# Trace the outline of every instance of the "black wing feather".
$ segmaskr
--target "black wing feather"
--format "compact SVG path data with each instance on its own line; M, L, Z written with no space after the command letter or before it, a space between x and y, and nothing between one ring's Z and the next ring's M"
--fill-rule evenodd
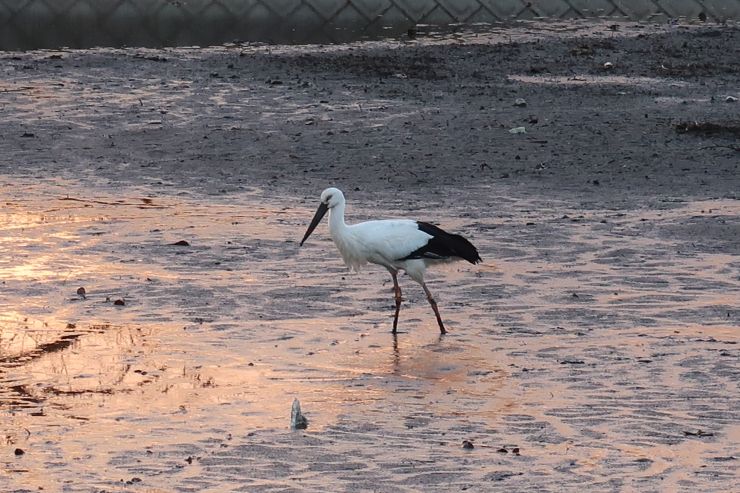
M482 261L476 248L466 239L460 235L448 233L440 228L432 224L424 222L417 222L418 229L432 236L427 244L412 252L401 260L426 258L433 259L447 259L451 257L459 257L473 264L475 264Z

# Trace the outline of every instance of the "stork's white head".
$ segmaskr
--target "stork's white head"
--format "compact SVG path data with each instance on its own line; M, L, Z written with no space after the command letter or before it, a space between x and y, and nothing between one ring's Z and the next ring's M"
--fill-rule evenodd
M331 187L324 190L321 195L321 202L300 244L302 246L319 223L328 210L332 209L338 206L343 206L345 203L345 199L343 194L339 189Z
M324 190L321 195L320 199L322 203L326 205L328 209L332 209L340 204L345 203L345 199L342 191L333 187L331 187Z

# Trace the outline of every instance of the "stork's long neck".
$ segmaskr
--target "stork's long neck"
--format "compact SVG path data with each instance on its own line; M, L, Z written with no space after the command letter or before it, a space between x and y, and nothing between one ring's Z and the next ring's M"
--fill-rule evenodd
M345 207L345 203L342 201L329 211L329 227L331 236L335 240L342 237L347 228L344 218Z

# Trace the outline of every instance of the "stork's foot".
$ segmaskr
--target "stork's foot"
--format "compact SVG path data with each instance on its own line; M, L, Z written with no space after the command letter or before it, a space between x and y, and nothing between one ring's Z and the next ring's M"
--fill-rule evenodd
M447 332L445 328L438 309L437 304L433 297L431 293L425 284L426 283L422 283L422 286L427 296L429 302L433 310L440 329L440 334L446 334Z
M447 332L445 327L443 323L437 307L436 301L435 300L430 298L430 305L431 303L433 309L440 329L440 333L442 334L446 334Z
M435 313L441 334L443 334L443 335L447 333L447 331L445 327L437 310L435 308Z

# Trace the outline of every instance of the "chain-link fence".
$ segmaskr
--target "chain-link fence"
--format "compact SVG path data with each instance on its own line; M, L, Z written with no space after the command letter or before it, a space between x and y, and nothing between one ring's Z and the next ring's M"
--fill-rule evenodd
M490 23L517 19L610 17L637 20L664 20L670 18L683 18L713 22L740 19L740 0L0 0L0 50L68 47L212 45L234 40L290 43L313 42L339 42L380 36L404 31L416 24Z

